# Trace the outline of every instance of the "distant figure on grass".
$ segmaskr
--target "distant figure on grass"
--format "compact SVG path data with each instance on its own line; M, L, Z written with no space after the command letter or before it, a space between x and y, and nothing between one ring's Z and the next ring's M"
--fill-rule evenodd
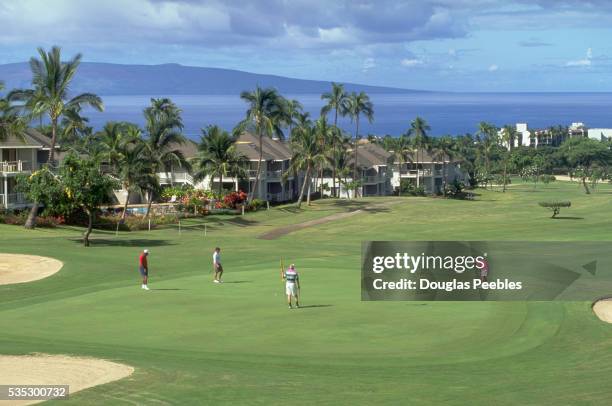
M489 268L489 264L487 260L485 258L483 261L484 266L480 269L480 278L482 282L487 282L488 278Z
M149 253L148 249L144 249L142 253L140 254L139 259L139 272L143 279L142 282L141 288L145 290L149 290L148 285L148 265L147 258L149 254Z
M283 278L286 283L286 293L287 297L288 305L291 310L292 306L292 297L296 298L295 299L295 304L296 308L299 308L299 291L300 287L299 276L295 269L295 265L291 264L288 269L284 273Z
M223 268L221 262L221 256L220 251L222 250L218 247L216 247L213 254L213 260L214 278L213 282L216 283L222 283L221 277L222 277L223 272Z

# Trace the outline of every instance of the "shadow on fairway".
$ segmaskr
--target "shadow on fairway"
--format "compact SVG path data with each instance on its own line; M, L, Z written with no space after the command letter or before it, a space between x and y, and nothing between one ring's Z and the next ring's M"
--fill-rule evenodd
M177 288L152 288L149 290L156 291L180 291L187 290L189 289Z
M117 246L124 247L155 247L171 245L176 245L176 244L167 240L143 239L126 239L118 238L114 239L96 238L90 238L90 242L92 247L99 246L106 246L113 247ZM70 238L70 240L75 243L82 244L83 242L81 238Z
M247 283L251 283L254 281L248 280L240 280L236 281L223 281L223 284L234 284Z
M559 220L581 220L585 218L581 217L576 217L568 216L564 216L562 217L555 217L552 219Z
M329 307L333 307L333 305L325 304L317 304L313 305L307 305L303 306L303 305L299 307L299 309L316 308L322 308Z

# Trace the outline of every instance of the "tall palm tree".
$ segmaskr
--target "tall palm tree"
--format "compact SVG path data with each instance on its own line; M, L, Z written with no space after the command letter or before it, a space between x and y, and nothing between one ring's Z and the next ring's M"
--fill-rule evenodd
M347 114L348 106L348 96L344 89L344 85L332 82L332 87L331 92L326 92L321 95L321 99L326 101L326 105L323 106L321 110L321 115L327 115L333 108L334 112L334 120L333 124L339 134L340 132L337 123L339 115L343 116ZM332 161L333 192L333 196L336 197L336 163ZM335 138L332 142L332 156L335 156L336 142Z
M340 185L345 184L343 185L348 185L348 178L351 173L351 156L349 152L348 147L350 143L350 140L344 140L344 145L340 144L340 146L334 150L332 148L331 152L333 155L333 162L337 165L337 169L336 174L338 178L338 191L340 191ZM350 200L350 194L348 188L345 187L346 195L347 199ZM340 193L338 193L338 197L341 197Z
M119 162L117 175L124 189L127 193L123 211L121 217L121 222L125 219L130 199L131 194L143 191L148 183L154 183L153 179L154 175L149 168L149 164L146 160L145 151L146 145L142 139L138 138L129 143L122 143L119 148L120 153L118 154Z
M260 88L258 85L255 90L250 92L244 91L239 95L249 106L247 110L245 119L240 122L234 130L234 134L238 134L244 131L252 129L258 139L259 155L257 170L252 196L248 197L251 199L257 196L263 158L263 136L271 137L276 134L279 138L283 138L282 126L287 120L287 113L284 100L275 89L269 88Z
M490 160L491 154L494 148L499 142L498 128L492 124L485 122L480 122L478 128L476 135L479 137L480 141L479 145L484 158L485 164L485 168L486 176L489 177L490 175Z
M510 153L512 149L512 145L515 138L517 134L515 127L507 125L502 128L501 141L506 145L508 145L508 151L504 155L503 183L503 188L502 192L506 192L507 180L507 172L508 162L510 158Z
M299 121L304 113L302 104L297 100L284 99L285 103L286 103L285 108L286 119L288 127L288 135L291 136L292 131L295 126L298 125Z
M403 134L399 137L393 139L393 147L394 158L398 163L398 171L400 182L398 190L398 196L401 196L401 169L404 164L408 162L412 162L411 153L412 155L412 150L411 143L409 137Z
M446 195L446 191L448 183L448 171L447 162L450 162L451 159L457 156L455 148L455 142L451 136L445 136L436 140L432 147L433 154L438 160L442 160L443 164L443 194Z
M152 98L152 105L144 110L145 122L145 127L147 135L145 139L146 147L144 151L144 155L149 162L152 173L156 175L162 171L167 172L169 168L176 166L190 169L190 165L181 150L176 148L187 140L181 133L182 127L182 120L180 116L180 111L172 102L164 104L164 109L159 109L155 106L156 100ZM148 189L149 194L148 199L147 218L150 214L150 211L155 188L152 187Z
M420 159L419 157L419 153L424 151L429 144L429 140L427 132L431 130L431 129L427 122L422 118L417 116L411 123L408 133L412 138L412 142L414 146L415 150L416 157L417 175L417 187L420 187L421 181L421 176L422 172L419 168Z
M314 124L314 128L315 132L320 144L320 149L321 153L328 155L327 146L331 145L330 142L335 140L337 133L336 128L329 126L326 116L322 115L316 120ZM327 160L322 160L319 165L318 170L318 174L320 178L319 191L321 196L323 192L323 173L324 169L327 164ZM316 182L315 185L319 183L319 182Z
M325 156L321 148L319 137L314 126L303 126L295 129L291 142L292 156L290 169L284 176L283 181L286 181L287 174L291 172L305 171L305 175L297 203L297 207L300 208L307 187L307 204L310 205L311 183L312 172L319 166L325 162Z
M210 186L212 190L213 181L215 177L219 178L218 194L222 195L223 179L224 176L232 176L238 178L242 178L246 177L246 172L245 167L248 162L245 156L241 154L236 150L235 139L219 127L215 125L202 130L201 140L198 146L199 151L197 155L192 161L194 168L194 178L198 181L203 180L206 176L210 176Z
M99 111L103 111L104 107L100 97L91 93L85 93L69 98L69 88L75 75L82 56L78 54L66 63L61 60L61 49L55 45L48 53L42 48L38 48L40 59L34 57L30 59L30 67L33 76L32 81L33 89L15 90L10 93L9 97L16 100L25 102L25 106L30 109L33 115L47 114L51 124L51 134L50 151L48 161L51 165L54 161L54 157L58 125L60 119L68 109L77 109L83 106L89 106Z
M352 92L348 99L347 108L347 113L355 123L354 161L353 181L355 183L354 194L357 198L358 185L358 152L359 130L360 117L362 115L366 117L370 123L373 121L374 113L373 104L370 100L369 96L363 91L359 93Z

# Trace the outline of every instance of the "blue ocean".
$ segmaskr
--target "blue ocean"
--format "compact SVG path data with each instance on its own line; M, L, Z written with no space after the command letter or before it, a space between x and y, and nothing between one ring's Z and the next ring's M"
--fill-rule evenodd
M568 125L574 122L583 122L590 128L612 127L612 93L411 93L407 94L371 94L371 99L374 104L375 115L372 124L362 119L360 123L360 134L392 135L396 136L406 132L412 119L417 116L424 117L431 127L431 136L456 135L475 132L480 121L487 121L499 126L521 122L527 122L530 128L541 128L553 125ZM237 95L178 95L169 97L182 109L186 135L194 139L199 138L201 128L211 124L216 124L229 131L244 117L247 106ZM86 111L92 126L97 130L107 121L128 121L143 125L142 110L149 104L150 96L103 96L106 110L102 113ZM317 118L323 104L319 94L284 95L300 101L311 116ZM354 125L348 117L339 119L339 126L354 134Z

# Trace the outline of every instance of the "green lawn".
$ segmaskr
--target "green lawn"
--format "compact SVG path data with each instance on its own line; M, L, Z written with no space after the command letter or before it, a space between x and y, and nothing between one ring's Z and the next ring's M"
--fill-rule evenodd
M96 356L134 365L136 373L127 379L81 392L57 405L186 404L420 404L511 405L612 404L612 326L599 321L591 312L589 302L429 302L360 302L360 249L362 240L612 240L612 186L602 184L594 195L586 196L577 184L558 182L548 185L513 184L506 193L479 190L476 202L423 198L371 198L351 202L326 200L300 211L288 206L237 217L208 217L206 238L199 221L190 221L179 235L178 228L122 234L95 232L92 248L82 248L78 239L80 230L74 228L28 231L12 226L0 226L0 252L36 254L58 258L66 263L61 272L47 279L22 285L0 286L0 354L39 352ZM303 310L287 310L279 274L279 256L297 265L303 285ZM294 232L275 240L260 240L256 236L275 228L357 208L366 208L365 213ZM151 288L160 290L142 292L136 267L137 255L142 248L150 248ZM222 246L226 284L211 284L210 265L212 248ZM536 202L556 198L572 201L572 207L561 212L562 219L555 220Z

